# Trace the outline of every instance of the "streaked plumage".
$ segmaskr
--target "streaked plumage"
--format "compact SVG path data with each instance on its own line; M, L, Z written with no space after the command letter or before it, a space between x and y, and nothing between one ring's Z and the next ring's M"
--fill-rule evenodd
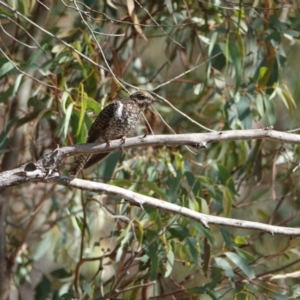
M139 91L126 98L121 99L111 103L104 108L97 117L91 127L88 134L87 143L93 143L97 142L100 143L105 142L109 145L110 141L116 139L125 139L126 135L133 129L140 118L144 110L157 100L148 92L144 91ZM83 168L88 168L105 157L110 153L101 153L93 155L81 155L76 158L70 169L69 174L74 175Z

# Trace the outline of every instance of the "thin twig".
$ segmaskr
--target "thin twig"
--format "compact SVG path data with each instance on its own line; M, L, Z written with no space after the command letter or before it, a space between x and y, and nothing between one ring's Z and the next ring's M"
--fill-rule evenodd
M107 60L103 50L94 33L94 32L86 21L82 14L82 13L77 4L77 1L75 0L73 2L76 7L77 10L83 22L87 27L90 31L100 51L104 61L106 65L109 72L113 77L123 88L125 90L128 92L128 91L124 85L122 84L114 73L109 64Z
M140 1L135 0L135 1L140 7L141 8L147 13L152 20L161 30L165 35L166 36L176 44L182 48L183 49L185 49L183 45L182 45L178 42L173 39L161 26L152 16L148 10L143 6L138 2Z

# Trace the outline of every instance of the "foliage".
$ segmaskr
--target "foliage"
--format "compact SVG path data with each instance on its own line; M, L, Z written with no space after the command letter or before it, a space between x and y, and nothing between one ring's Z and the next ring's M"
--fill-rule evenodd
M88 129L101 109L112 100L138 88L152 90L169 101L146 113L146 117L154 133L187 132L259 128L271 125L283 130L290 130L297 125L298 86L298 47L300 14L296 2L284 4L280 1L138 1L8 1L0 1L1 14L0 99L0 148L2 155L2 170L11 169L18 164L33 161L60 146L85 142ZM299 261L298 240L244 230L212 226L208 229L192 220L148 207L135 207L116 197L72 190L58 186L31 184L12 188L6 216L7 266L12 279L11 298L24 295L28 299L141 299L147 297L162 299L255 299L263 297L273 299L296 299L300 293L298 279L293 277ZM299 227L298 199L297 172L291 173L300 156L299 147L295 145L280 145L263 141L254 140L211 144L207 150L166 147L141 149L110 155L108 159L83 176L88 179L106 182L208 214L282 225ZM147 128L142 119L134 134L143 134ZM61 173L67 175L69 160L61 168Z

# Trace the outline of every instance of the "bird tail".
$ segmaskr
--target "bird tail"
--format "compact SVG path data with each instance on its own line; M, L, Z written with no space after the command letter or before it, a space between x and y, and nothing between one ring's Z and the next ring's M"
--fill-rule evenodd
M81 155L77 157L76 158L69 171L69 175L75 175L82 169L86 169L90 167L96 163L102 160L107 156L110 154L108 153L98 153L100 154L90 155Z
M98 154L92 155L85 163L83 168L86 169L90 167L96 163L103 160L103 159L109 155L109 153L100 153Z
M92 156L90 155L81 155L77 157L76 156L75 160L72 165L69 171L69 175L75 175L82 169L83 169L86 163L89 159Z

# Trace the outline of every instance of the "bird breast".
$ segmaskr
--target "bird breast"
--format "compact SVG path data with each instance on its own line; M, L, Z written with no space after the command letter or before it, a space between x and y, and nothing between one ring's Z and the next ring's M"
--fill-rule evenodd
M124 105L122 102L118 101L118 107L114 114L115 114L115 118L119 119L122 118L123 113Z
M113 116L110 120L108 125L104 133L104 137L106 140L110 140L118 138L124 136L128 135L135 126L137 122L140 118L142 111L135 103L122 103L121 101L117 101L118 103L117 109L115 109Z

